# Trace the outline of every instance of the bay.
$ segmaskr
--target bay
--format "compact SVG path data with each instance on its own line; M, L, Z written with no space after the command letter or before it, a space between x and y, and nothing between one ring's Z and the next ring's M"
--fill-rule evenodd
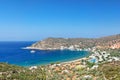
M33 53L31 53L31 50L25 49L21 49L24 47L30 46L30 45L34 43L35 42L24 41L20 41L18 42L0 42L0 62L5 62L11 64L22 66L31 66L40 65L44 65L57 62L62 62L74 60L85 57L89 55L89 52L85 51L78 51L62 50L35 50L35 52Z

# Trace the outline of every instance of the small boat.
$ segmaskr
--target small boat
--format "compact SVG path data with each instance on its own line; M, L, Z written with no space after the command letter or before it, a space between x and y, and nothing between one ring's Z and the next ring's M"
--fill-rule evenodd
M32 53L35 53L35 51L33 50L29 51Z

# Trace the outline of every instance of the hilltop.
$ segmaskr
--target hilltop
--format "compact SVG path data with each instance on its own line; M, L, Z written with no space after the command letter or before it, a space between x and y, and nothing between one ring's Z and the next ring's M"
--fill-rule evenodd
M69 39L61 38L48 38L46 39L35 43L29 47L26 47L32 49L48 50L63 49L71 49L75 50L87 48L92 48L94 47L100 49L110 49L108 48L115 49L119 49L120 47L120 34L115 35L109 36L98 38L67 38Z

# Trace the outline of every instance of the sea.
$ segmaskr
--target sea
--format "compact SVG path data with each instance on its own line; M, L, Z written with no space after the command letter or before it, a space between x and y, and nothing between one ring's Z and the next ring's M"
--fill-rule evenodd
M89 52L85 51L79 51L63 50L34 50L35 52L32 52L33 50L27 49L22 49L33 44L35 42L33 41L12 41L10 42L0 42L0 62L4 62L10 64L21 66L25 66L26 67L40 65L45 65L53 63L63 62L70 61L78 59L85 57L89 55Z

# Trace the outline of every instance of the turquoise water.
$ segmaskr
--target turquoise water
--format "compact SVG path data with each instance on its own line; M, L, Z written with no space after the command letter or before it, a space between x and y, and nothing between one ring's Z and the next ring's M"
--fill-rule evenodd
M94 58L89 60L91 63L96 63L98 61Z
M28 46L29 46L35 42L0 42L0 62L6 62L10 64L13 64L23 66L27 66L40 65L44 65L49 64L53 62L61 62L73 60L80 58L82 58L86 56L88 56L88 52L84 51L78 51L62 50L64 51L59 50L55 50L51 51L47 50L35 50L35 53L31 53L30 51L32 50L26 50L21 48Z

